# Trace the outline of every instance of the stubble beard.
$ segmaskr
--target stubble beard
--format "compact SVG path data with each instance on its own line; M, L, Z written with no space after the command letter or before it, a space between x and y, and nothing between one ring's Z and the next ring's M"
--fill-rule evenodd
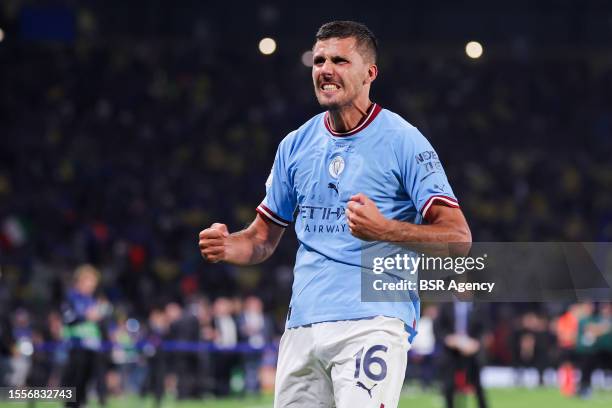
M343 100L337 100L329 101L322 97L316 94L317 100L319 104L322 108L331 112L339 111L343 108L352 104L352 100L347 101Z

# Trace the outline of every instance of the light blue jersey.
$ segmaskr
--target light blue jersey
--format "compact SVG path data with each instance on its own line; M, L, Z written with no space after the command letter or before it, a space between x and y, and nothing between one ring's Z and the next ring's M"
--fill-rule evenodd
M434 200L454 208L458 205L438 157L430 144L418 130L399 116L374 104L363 122L351 132L340 134L331 129L327 112L319 114L288 135L279 145L271 173L266 183L266 197L256 210L270 222L286 227L293 221L300 245L296 257L292 295L286 327L290 328L319 322L365 318L381 315L399 318L415 331L419 315L419 300L415 293L412 302L361 302L361 249L364 242L350 234L345 215L346 206L351 196L360 192L371 198L386 218L421 224Z

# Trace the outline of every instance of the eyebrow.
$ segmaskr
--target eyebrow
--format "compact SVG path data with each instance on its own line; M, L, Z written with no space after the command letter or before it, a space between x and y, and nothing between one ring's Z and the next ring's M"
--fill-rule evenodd
M330 57L330 59L333 63L344 62L349 62L349 59L345 57L335 55L337 56L334 56ZM314 61L315 63L320 62L326 59L323 55L319 55L314 57Z

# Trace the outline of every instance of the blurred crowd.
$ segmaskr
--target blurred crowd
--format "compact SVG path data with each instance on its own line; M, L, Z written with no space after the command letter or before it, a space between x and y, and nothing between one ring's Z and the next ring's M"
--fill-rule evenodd
M65 322L62 314L75 266L88 261L101 270L97 301L105 311L104 341L131 345L110 353L102 367L132 367L129 381L107 385L140 388L148 381L144 363L165 364L146 353L158 339L211 342L222 347L243 343L269 344L282 330L292 281L291 269L297 244L289 231L271 261L251 268L203 264L197 246L198 231L216 221L225 222L233 232L253 220L280 139L319 111L311 87L309 69L300 58L311 43L289 35L283 52L264 57L238 40L220 38L204 16L178 36L117 35L98 22L96 13L84 7L75 12L75 38L68 41L6 40L0 43L0 350L2 367L12 362L12 383L59 381L57 369L67 357L62 348L40 352L39 345L61 340ZM373 87L373 99L419 127L438 151L477 241L611 241L612 232L612 63L606 55L543 52L522 42L475 62L437 48L413 54L413 45L397 34L395 42L381 43L380 75ZM490 313L497 323L489 328L488 362L544 368L563 347L550 327L564 307L550 303L537 312L524 313L519 305L496 305ZM176 360L164 369L177 377L177 391L226 393L233 366L248 371L257 366L242 353L225 355L227 365L208 358L210 349L199 359ZM17 28L16 1L0 5L2 20ZM182 370L202 370L201 384L180 385ZM254 334L241 323L249 313L265 323L262 333ZM172 339L172 324L185 328L184 338ZM222 376L223 385L206 382ZM605 316L606 307L591 316Z
M453 303L425 304L419 324L419 333L409 353L408 378L417 380L426 388L431 387L441 380L444 387L445 375L450 374L453 389L457 386L456 375L458 368L466 368L465 364L448 365L448 360L454 354L473 359L476 374L485 366L506 367L511 369L510 379L505 379L505 385L524 386L558 386L565 396L590 397L593 388L591 382L595 370L601 369L598 386L608 388L612 386L612 325L612 302L546 303L486 303L454 302L455 309L453 314ZM466 319L463 329L457 324L457 305L467 304ZM466 350L451 343L462 335Z
M101 403L105 403L108 396L123 393L152 394L159 403L168 392L180 399L200 398L206 395L224 396L233 393L249 393L270 392L273 387L277 347L276 335L278 331L269 315L265 313L261 299L253 295L242 298L216 297L213 302L200 294L180 301L159 302L144 318L136 317L110 303L101 291L96 290L100 275L96 268L86 264L78 268L60 309L35 315L22 308L14 310L10 318L2 320L0 351L0 386L23 385L43 387L54 386L75 386L79 390L94 390ZM77 392L77 402L82 403L86 399Z

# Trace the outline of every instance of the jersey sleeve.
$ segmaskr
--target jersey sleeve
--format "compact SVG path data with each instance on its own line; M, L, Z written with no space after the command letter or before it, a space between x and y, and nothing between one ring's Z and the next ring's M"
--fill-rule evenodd
M282 227L287 227L291 222L296 205L296 201L293 187L289 173L287 164L288 160L288 150L284 139L278 147L272 169L265 184L266 188L266 196L256 210L266 220Z
M422 214L423 218L427 220L427 215L428 211L434 203L459 208L458 201L452 190L438 155L429 142L415 127L409 136L408 142L403 151L406 156L403 158L404 168L404 185L418 211Z

